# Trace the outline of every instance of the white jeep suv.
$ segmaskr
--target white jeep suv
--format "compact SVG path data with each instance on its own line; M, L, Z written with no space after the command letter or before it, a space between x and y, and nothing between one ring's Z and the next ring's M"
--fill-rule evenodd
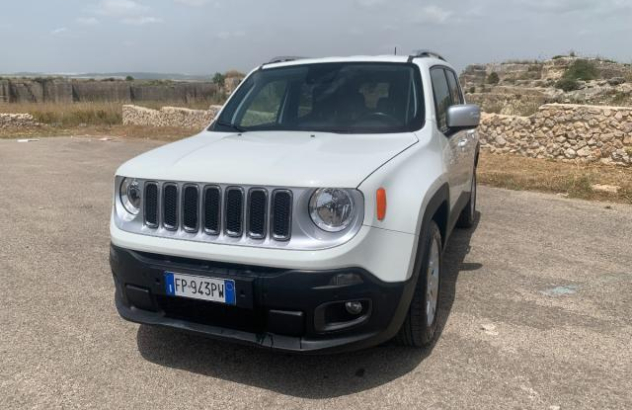
M385 56L312 59L278 58L253 70L229 99L209 129L193 137L152 150L122 165L116 173L114 206L111 221L111 266L116 287L116 307L123 318L139 323L171 327L223 339L293 352L334 352L376 345L394 338L407 346L426 346L434 340L440 291L442 252L454 226L470 228L475 220L479 108L465 103L455 70L438 54L422 50L410 56Z

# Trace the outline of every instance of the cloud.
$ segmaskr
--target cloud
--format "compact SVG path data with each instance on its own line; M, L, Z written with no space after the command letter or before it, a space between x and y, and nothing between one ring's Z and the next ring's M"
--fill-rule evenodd
M81 25L90 26L98 25L99 24L99 20L97 18L93 17L80 17L76 19L76 22Z
M371 8L386 4L389 2L386 0L355 0L356 4L361 7L367 8Z
M55 35L59 35L65 33L69 31L69 29L65 27L62 27L55 29L50 32L50 34Z
M419 23L434 24L442 24L446 23L449 18L454 14L452 11L444 9L438 6L431 5L423 8L414 16L414 20Z
M132 25L137 25L156 24L163 23L163 19L151 16L140 16L138 17L130 17L122 19L121 22L125 24Z
M588 0L514 0L515 7L524 6L530 11L538 13L555 14L566 14L584 12L598 13L604 15L614 14L626 10L632 10L632 3L628 0L602 0L598 1Z
M182 4L187 6L196 7L200 7L210 3L212 1L210 0L174 0L176 4L177 3Z
M116 17L139 15L148 11L149 7L143 5L138 2L131 0L101 0L93 10L97 14Z
M215 37L221 40L226 40L234 38L241 38L246 36L246 33L243 31L235 31L233 32L224 31L217 33Z

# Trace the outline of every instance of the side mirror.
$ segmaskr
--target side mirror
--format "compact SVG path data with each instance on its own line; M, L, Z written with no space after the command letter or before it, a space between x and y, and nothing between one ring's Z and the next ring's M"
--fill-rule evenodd
M452 131L456 131L474 129L479 126L481 117L481 109L476 105L471 105L457 105L449 107L447 114L447 122L448 128Z

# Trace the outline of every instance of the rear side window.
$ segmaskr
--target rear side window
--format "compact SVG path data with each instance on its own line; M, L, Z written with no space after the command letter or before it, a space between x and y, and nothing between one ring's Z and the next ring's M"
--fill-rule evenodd
M447 111L451 103L451 96L450 91L444 69L442 68L434 68L430 70L434 95L435 104L437 112L437 127L443 132L447 132Z
M449 70L444 70L447 76L450 93L452 97L452 105L460 105L464 103L463 97L460 89L456 75L453 71Z

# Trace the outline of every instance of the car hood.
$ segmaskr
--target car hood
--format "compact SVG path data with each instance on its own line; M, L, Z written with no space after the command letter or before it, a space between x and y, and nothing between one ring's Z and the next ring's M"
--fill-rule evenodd
M413 133L383 134L346 134L266 131L262 132L248 132L243 134L208 132L152 150L129 161L119 168L116 175L147 179L226 184L277 186L292 187L356 187L376 169L418 141Z

